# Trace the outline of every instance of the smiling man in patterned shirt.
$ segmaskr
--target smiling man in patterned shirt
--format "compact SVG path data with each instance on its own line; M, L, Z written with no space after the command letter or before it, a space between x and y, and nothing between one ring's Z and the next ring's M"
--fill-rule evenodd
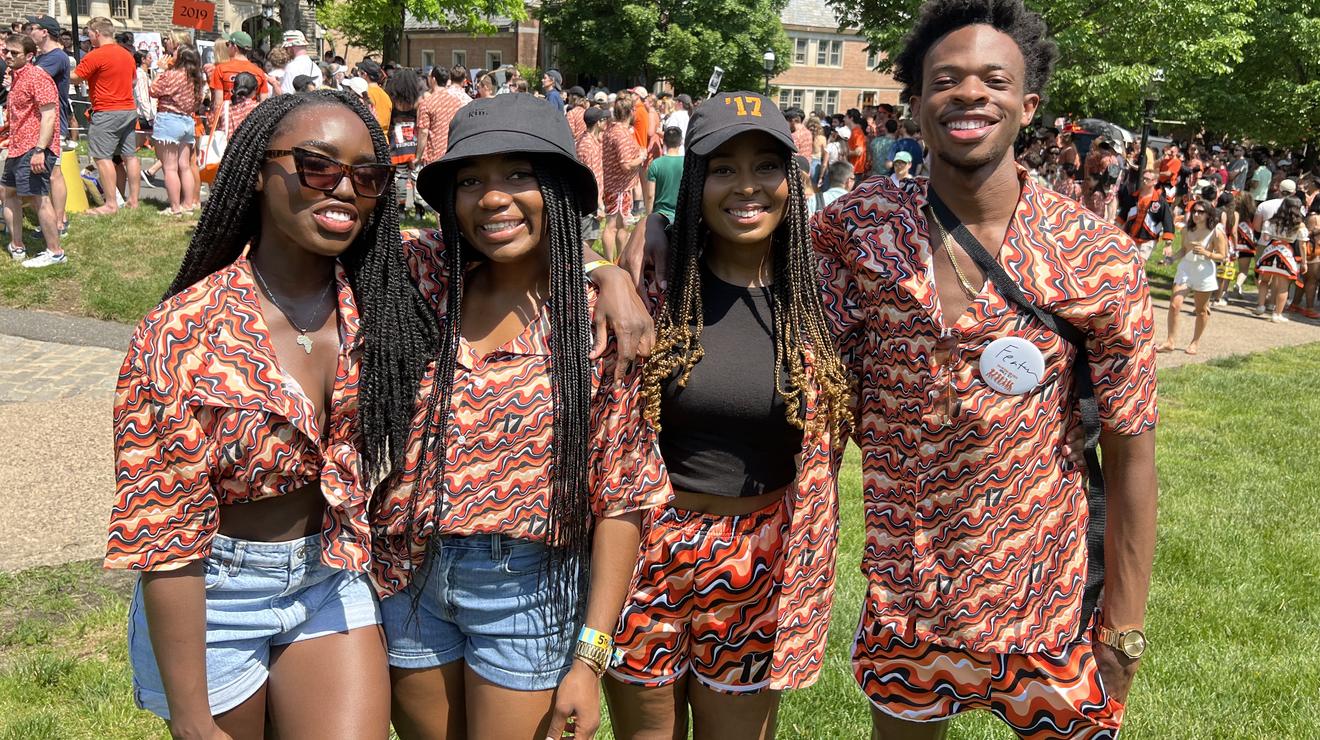
M930 177L900 189L887 178L871 178L818 213L812 228L827 286L825 302L845 359L861 383L855 437L862 451L867 538L862 567L869 581L853 655L856 678L873 705L873 738L940 738L949 717L968 709L989 709L1024 738L1113 738L1145 642L1142 630L1154 550L1156 500L1153 317L1142 264L1133 240L1070 200L1037 185L1014 163L1012 141L1035 114L1057 53L1040 17L1015 0L929 0L895 63L930 149ZM1104 484L1093 487L1062 453L1067 434L1081 426L1100 443Z

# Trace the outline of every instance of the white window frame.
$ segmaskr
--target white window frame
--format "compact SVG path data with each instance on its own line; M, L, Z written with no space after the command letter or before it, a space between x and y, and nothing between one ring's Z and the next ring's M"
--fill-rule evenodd
M453 66L460 66L467 67L466 49L456 49L451 51L451 61Z
M426 49L421 51L421 59L423 67L435 67L435 51L432 49Z
M794 51L793 64L799 66L807 66L810 58L810 39L803 37L793 37Z
M486 69L491 70L498 69L503 66L502 63L502 50L487 50L485 53Z

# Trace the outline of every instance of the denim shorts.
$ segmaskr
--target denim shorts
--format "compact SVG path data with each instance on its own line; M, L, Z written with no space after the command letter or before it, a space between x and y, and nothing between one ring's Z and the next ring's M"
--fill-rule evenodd
M431 668L462 660L479 676L505 689L535 691L556 688L571 666L571 651L579 624L552 623L545 609L554 594L543 574L549 550L544 544L497 534L442 538L421 587L422 594L414 613L413 602L418 584L417 580L405 590L382 600L381 606L390 666L405 669Z
M211 553L205 560L206 616L206 665L209 702L213 716L234 708L257 692L267 681L271 648L380 623L380 613L374 592L366 575L333 568L321 562L320 534L286 542L253 542L215 535ZM134 698L137 706L168 720L168 704L149 635L140 582L130 604L128 636L130 659L133 669Z
M170 144L193 144L195 140L195 125L192 117L180 114L167 112L159 112L155 119L151 138L158 142Z

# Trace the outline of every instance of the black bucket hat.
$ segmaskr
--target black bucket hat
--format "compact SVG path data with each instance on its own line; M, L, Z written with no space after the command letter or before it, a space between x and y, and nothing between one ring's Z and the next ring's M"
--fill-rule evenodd
M719 94L701 103L692 114L687 128L686 149L696 155L706 156L736 135L752 131L763 131L769 134L791 152L796 152L796 145L790 132L787 120L777 105L767 97L753 92L736 91Z
M441 158L422 168L417 177L417 191L433 209L441 210L439 199L444 181L453 178L454 169L464 160L494 154L518 154L551 155L561 158L566 166L562 171L571 181L581 212L595 212L598 196L595 177L589 168L578 160L573 136L565 117L547 101L525 93L509 93L475 100L461 108L450 123L447 151Z

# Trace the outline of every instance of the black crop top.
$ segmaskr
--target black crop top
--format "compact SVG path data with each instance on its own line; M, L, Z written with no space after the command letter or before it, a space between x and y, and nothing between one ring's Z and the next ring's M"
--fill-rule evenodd
M794 479L803 432L788 422L784 402L776 390L776 369L769 294L767 288L743 288L722 281L702 265L704 326L699 340L705 354L695 366L685 387L679 388L676 377L667 380L662 393L660 449L674 489L732 497L756 496L784 487Z

